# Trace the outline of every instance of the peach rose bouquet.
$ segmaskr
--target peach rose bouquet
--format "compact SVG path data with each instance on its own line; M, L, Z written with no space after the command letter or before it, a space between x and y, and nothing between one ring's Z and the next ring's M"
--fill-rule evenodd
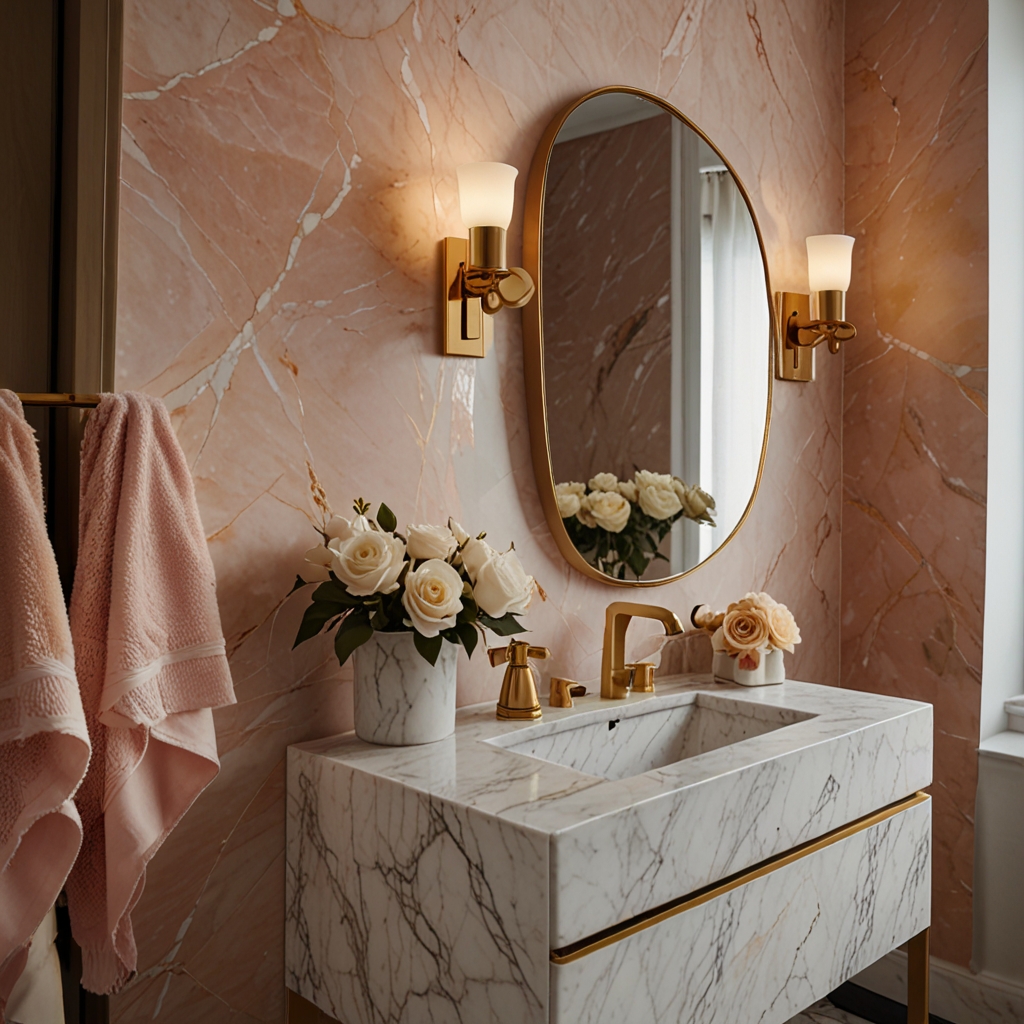
M294 589L314 583L318 585L305 612L293 647L336 626L335 651L340 664L377 632L412 632L417 652L433 666L444 642L462 645L470 656L485 628L502 637L525 631L516 617L527 611L537 583L524 569L513 547L499 552L486 543L484 532L473 538L452 518L446 525L410 525L400 534L395 514L383 502L372 517L370 505L361 498L354 501L352 520L334 514L318 481L310 469L314 503L321 514L320 543L308 550Z
M724 612L716 612L706 605L697 606L690 615L693 625L710 633L715 653L722 653L736 659L738 668L749 671L757 670L763 655L775 650L793 652L795 645L801 642L800 631L793 615L787 606L776 601L766 592L751 592L738 601L731 603Z

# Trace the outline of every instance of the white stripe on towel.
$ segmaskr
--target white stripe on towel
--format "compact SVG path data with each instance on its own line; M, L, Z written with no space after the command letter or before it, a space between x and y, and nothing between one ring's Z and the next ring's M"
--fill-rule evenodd
M111 709L123 696L157 676L164 667L178 662L221 655L226 653L225 643L222 639L217 641L210 641L179 649L168 653L143 666L117 671L108 671L100 703L100 714Z

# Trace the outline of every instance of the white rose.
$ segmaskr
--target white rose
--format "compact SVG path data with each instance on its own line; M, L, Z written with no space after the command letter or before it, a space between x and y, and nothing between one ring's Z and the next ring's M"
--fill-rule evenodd
M648 515L657 520L666 520L680 512L682 505L673 487L671 476L647 473L647 479L641 482L641 473L637 473L638 499L641 509Z
M593 491L609 492L617 490L618 480L617 476L611 473L604 472L596 474L589 482L589 488Z
M565 482L556 484L556 494L567 493L576 494L582 498L586 491L586 485L578 482Z
M516 615L525 612L531 600L535 584L533 577L527 574L514 550L502 553L495 553L479 567L474 584L474 597L480 609L493 618L500 618L509 613Z
M580 502L580 508L577 513L577 519L585 526L592 528L597 527L597 522L590 510L590 495L585 495Z
M620 481L617 486L618 492L630 502L636 503L638 499L638 488L635 481Z
M635 473L634 480L638 488L642 489L645 487L655 485L672 486L674 478L669 474L659 474L644 470L640 470Z
M346 540L358 533L372 529L366 517L361 515L350 521L339 515L334 515L325 528L328 539Z
M691 486L678 478L674 478L673 485L676 494L680 501L682 506L690 517L697 519L705 515L706 511L715 508L715 503L713 498L699 487L695 485Z
M325 545L319 545L306 551L304 564L299 574L305 583L322 582L330 579L329 567L332 561L333 554Z
M463 608L461 598L463 582L457 570L441 559L433 558L425 561L406 575L402 603L415 630L425 637L432 638L442 631L455 626L457 616Z
M617 492L617 491L593 491L588 497L589 511L598 526L611 532L618 533L624 528L630 516L631 506L628 500Z
M409 557L416 560L429 559L446 559L456 550L458 543L452 531L446 526L424 525L410 525L407 530L407 548Z
M472 580L475 580L480 568L491 558L498 553L483 540L474 538L467 541L462 550L462 560Z
M391 593L398 588L397 580L405 563L405 543L391 534L372 530L358 531L347 539L332 539L327 546L333 552L332 567L335 574L353 596L368 596L375 593Z
M559 492L556 486L556 499L560 517L564 519L569 518L576 514L580 509L581 505L581 499L579 495L574 492Z
M448 526L459 545L463 545L470 539L469 535L459 523L449 516Z

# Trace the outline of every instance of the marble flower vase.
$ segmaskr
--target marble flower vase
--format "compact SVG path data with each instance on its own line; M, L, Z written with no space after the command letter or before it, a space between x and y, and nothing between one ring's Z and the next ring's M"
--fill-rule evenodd
M431 666L416 650L412 632L384 633L379 632L353 652L354 672L354 711L355 731L359 738L372 743L391 746L417 745L441 740L453 733L455 724L457 647L445 641L435 664Z
M729 655L723 651L714 652L712 669L715 680L721 682L732 682L746 686L757 686L779 684L785 680L784 654L783 650L774 649L763 652L757 669L752 670L742 669L738 666L738 659Z

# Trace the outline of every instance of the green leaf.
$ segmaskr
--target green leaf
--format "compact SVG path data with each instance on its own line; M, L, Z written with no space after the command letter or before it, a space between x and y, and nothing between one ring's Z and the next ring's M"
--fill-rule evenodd
M307 584L300 575L296 575L296 579L294 584L292 588L289 592L289 596L297 590L301 588Z
M328 602L351 608L359 606L362 602L359 598L350 595L344 585L335 580L330 580L319 585L312 595L313 602Z
M374 631L364 616L358 613L353 613L342 622L335 637L335 650L340 665L344 665L347 660L354 650L372 638Z
M386 532L393 532L397 527L397 518L390 508L385 504L381 502L376 518L378 525Z
M641 551L635 550L631 555L627 564L637 578L642 576L647 567L648 561Z
M479 631L471 624L466 622L456 623L454 630L466 651L468 656L471 657L479 638Z
M441 650L443 639L440 635L430 638L425 637L417 631L413 631L415 647L420 654L431 666L435 665Z
M500 636L507 636L526 631L524 627L518 622L512 613L507 613L500 618L494 618L481 612L477 618L480 623Z
M309 605L305 611L293 645L293 649L301 643L320 633L328 621L336 616L339 611L337 607L320 602L314 602Z
M389 619L383 608L379 608L370 616L370 623L374 630L380 631L384 631L389 624Z

